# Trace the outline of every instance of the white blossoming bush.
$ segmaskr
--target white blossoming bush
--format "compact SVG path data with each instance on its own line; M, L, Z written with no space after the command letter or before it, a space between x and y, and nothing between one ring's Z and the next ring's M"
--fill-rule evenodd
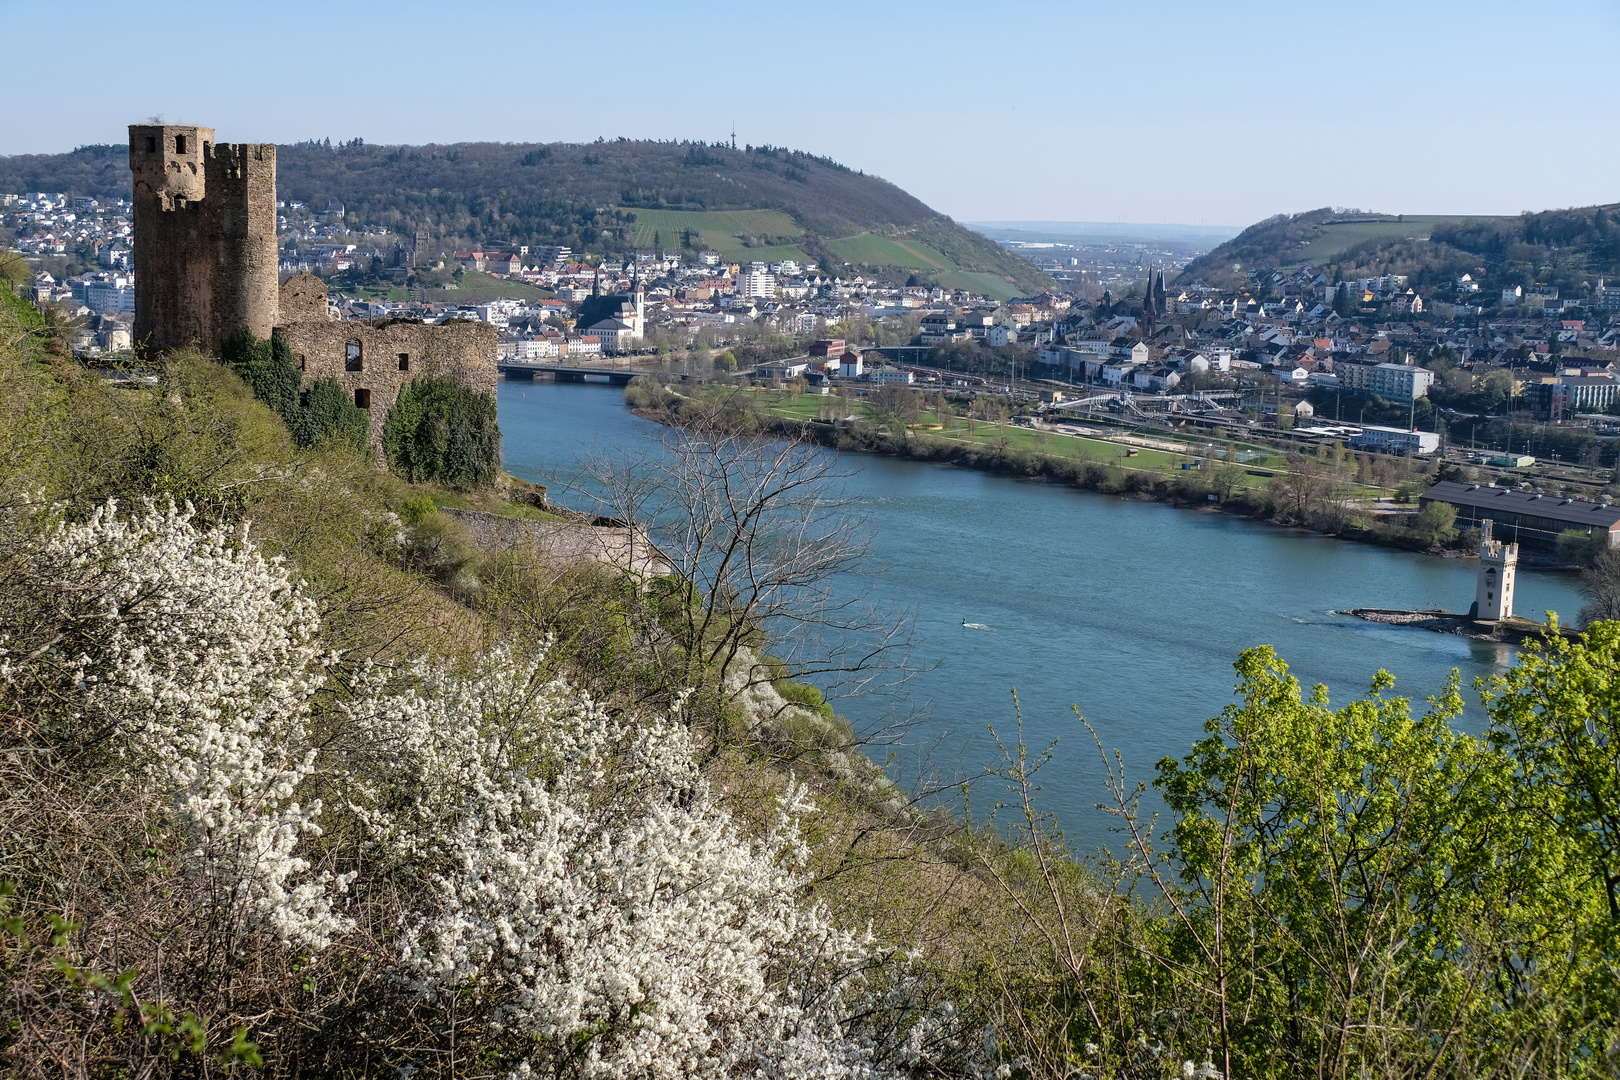
M791 790L772 828L748 840L716 805L693 767L685 730L677 724L619 722L566 682L537 680L535 665L497 654L471 679L419 667L414 688L391 696L373 689L353 705L356 758L386 758L391 782L356 807L394 858L435 860L432 910L406 926L398 974L415 992L435 1000L472 1001L486 1011L491 1038L515 1049L517 1075L576 1067L582 1076L870 1076L870 1046L843 1034L838 1023L873 948L870 940L836 930L820 912L800 907L802 846L794 816L811 808ZM409 792L410 799L385 806L382 791Z
M197 1011L227 1009L248 1028L279 1022L276 1007L241 999L228 957L246 957L287 1008L306 1006L315 985L298 971L339 950L351 958L334 1000L353 1015L323 1013L300 1029L346 1030L401 1068L444 1062L440 1018L453 1014L461 1047L474 1046L480 1070L600 1077L864 1077L890 1075L896 1062L921 1060L940 1024L918 1019L902 964L800 900L806 881L797 817L810 809L800 788L786 790L772 825L748 837L706 788L679 720L616 717L567 680L542 678L538 662L496 651L464 673L427 663L347 674L319 651L317 607L283 566L260 555L243 530L198 526L188 508L121 513L111 502L83 523L61 525L12 561L23 584L8 585L2 675L14 705L40 702L37 741L57 762L35 782L79 776L63 805L87 793L141 817L115 857L148 867L143 896L120 892L117 874L85 874L104 917L93 933L110 942L144 918L153 931L128 938L171 971L162 994L210 977L218 986ZM130 988L106 1003L139 1013L144 1027L95 1027L96 1010L68 1013L47 988L65 1033L84 1022L110 1041L154 1025ZM130 945L75 963L123 970ZM343 828L323 836L321 791ZM854 1012L906 1022L847 1023ZM0 799L9 821L30 803ZM46 1047L56 1035L45 1026L30 1036ZM194 899L151 913L186 890Z
M121 517L111 501L84 523L60 525L35 552L28 568L37 591L56 605L60 629L53 656L6 657L0 671L8 681L37 684L45 673L27 670L29 660L46 660L79 691L70 719L85 751L112 759L111 779L157 794L172 806L193 856L217 890L218 907L268 925L283 939L318 948L348 925L334 914L333 899L350 879L308 874L309 864L294 852L303 836L318 834L319 799L301 805L297 790L316 765L305 728L311 699L326 679L315 640L316 608L278 562L265 560L241 532L195 528L189 508L159 511L149 502L137 513Z

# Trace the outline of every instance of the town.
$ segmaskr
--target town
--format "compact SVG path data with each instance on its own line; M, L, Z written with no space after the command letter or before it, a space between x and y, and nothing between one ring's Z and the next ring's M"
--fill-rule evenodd
M0 129L0 1080L355 1078L555 1080L1620 1080L1620 146L1612 137L1620 4L1487 5L703 4L155 4L8 8L8 74L33 92Z
M673 236L649 250L577 252L565 247L490 243L440 251L424 232L404 237L363 222L337 202L318 208L285 199L276 205L281 279L312 272L330 284L329 320L477 321L496 328L498 364L510 375L553 368L680 368L687 376L854 395L887 383L1004 399L1057 420L1113 415L1120 424L1194 431L1221 438L1262 438L1287 448L1327 443L1378 454L1438 456L1508 471L1532 468L1596 495L1612 480L1614 445L1603 437L1620 431L1620 284L1601 280L1574 295L1552 287L1486 290L1484 265L1421 291L1402 273L1346 280L1325 267L1247 268L1226 286L1174 283L1188 256L1111 243L1077 257L1051 258L1046 244L1025 245L1059 287L1039 295L1007 299L906 280L892 272L787 259L741 262ZM85 361L111 363L135 347L131 203L36 192L0 196L1 226L35 269L31 300L61 310L72 323L71 350Z

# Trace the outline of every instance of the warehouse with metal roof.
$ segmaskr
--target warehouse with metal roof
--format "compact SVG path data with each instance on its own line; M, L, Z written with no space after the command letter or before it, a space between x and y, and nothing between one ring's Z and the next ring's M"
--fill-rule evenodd
M1585 532L1589 536L1605 534L1611 547L1620 547L1620 507L1606 503L1593 502L1486 484L1472 484L1444 481L1435 484L1420 497L1420 505L1441 501L1457 508L1457 528L1479 528L1481 522L1488 519L1496 523L1496 535L1500 538L1542 548L1556 547L1560 534L1574 530Z

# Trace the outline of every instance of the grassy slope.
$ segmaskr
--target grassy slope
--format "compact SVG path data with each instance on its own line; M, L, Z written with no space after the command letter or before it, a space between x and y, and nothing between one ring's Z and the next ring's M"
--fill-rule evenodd
M961 289L984 294L992 299L1005 301L1020 295L1018 287L1004 277L993 274L953 271L933 275L939 284L948 288Z
M657 240L666 251L679 249L684 231L691 230L691 248L714 250L727 260L740 262L789 260L806 261L810 257L795 244L747 245L742 238L797 238L805 232L788 214L775 210L726 211L703 211L626 209L635 215L634 243L637 247L651 249Z
M427 300L451 303L478 303L500 298L509 298L527 300L550 298L556 294L520 281L498 278L478 272L466 272L456 290L426 290L424 294Z
M1337 214L1326 208L1289 216L1280 215L1249 227L1236 237L1190 263L1177 280L1235 284L1246 270L1256 267L1287 268L1305 264L1324 265L1365 244L1428 240L1437 224L1461 219L1442 215L1415 215Z
M1384 241L1410 239L1426 241L1437 223L1450 219L1440 216L1416 216L1407 215L1397 218L1361 219L1328 223L1322 226L1319 237L1296 249L1295 262L1319 264L1339 256L1354 247L1370 241Z
M865 233L857 236L830 241L827 245L835 254L854 266L888 266L906 269L947 271L956 269L948 258L919 241L898 241L872 233Z

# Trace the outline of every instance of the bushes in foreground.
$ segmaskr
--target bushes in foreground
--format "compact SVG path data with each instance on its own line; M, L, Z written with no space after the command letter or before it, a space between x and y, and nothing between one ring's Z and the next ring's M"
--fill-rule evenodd
M320 646L317 608L300 583L237 532L150 507L124 515L113 506L11 548L0 597L5 713L22 721L0 731L0 872L7 890L0 954L8 988L0 1050L8 1075L100 1074L259 1061L275 1073L362 1073L368 1061L441 1075L880 1076L930 1055L940 1024L909 1003L907 964L804 902L798 817L814 810L795 787L783 792L770 827L747 836L709 792L678 719L610 714L583 690L497 650L460 673L424 662L392 667L338 665Z
M1162 1076L1184 1050L1209 1055L1202 1067L1184 1059L1183 1075L1271 1078L1384 1076L1611 1077L1620 1069L1620 837L1612 811L1620 785L1614 750L1620 743L1620 623L1600 623L1577 644L1552 636L1486 689L1491 726L1482 738L1455 730L1463 699L1455 681L1418 716L1380 671L1366 696L1333 710L1322 686L1306 694L1269 646L1248 650L1239 660L1236 696L1185 758L1160 760L1155 785L1168 810L1168 831L1139 805L1145 788L1127 782L1122 761L1105 759L1106 790L1118 824L1121 860L1076 867L1035 806L1041 757L1010 750L1004 770L1016 819L1002 831L1017 843L984 842L978 860L1028 921L987 934L994 983L1004 998L999 1025L1035 1076Z

